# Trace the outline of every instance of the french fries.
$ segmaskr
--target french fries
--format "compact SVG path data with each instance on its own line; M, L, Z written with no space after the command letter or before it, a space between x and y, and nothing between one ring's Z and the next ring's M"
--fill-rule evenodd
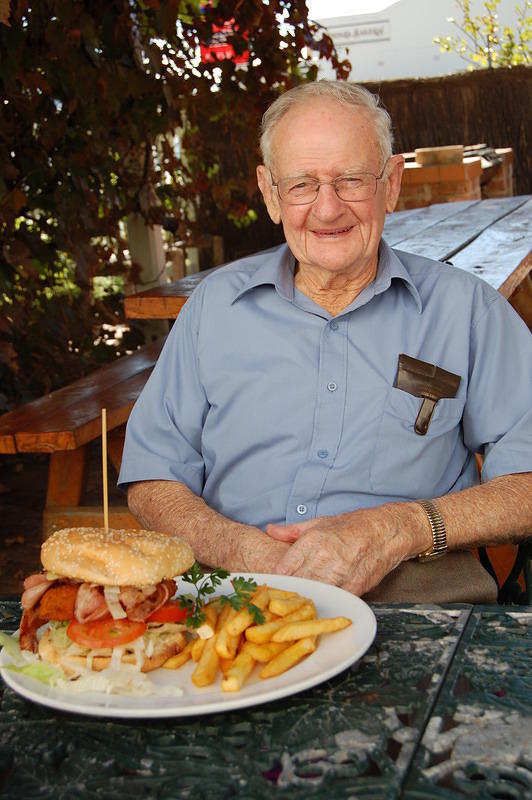
M252 624L253 618L248 608L244 608L236 614L236 616L226 624L227 631L230 635L234 636L244 632L244 630ZM269 589L266 585L262 585L252 596L250 602L263 611L267 606L269 601Z
M353 623L348 617L319 618L313 600L293 592L263 585L258 587L249 601L264 613L265 623L256 624L248 607L237 611L228 604L224 605L214 600L202 608L206 618L204 622L196 632L197 637L188 643L182 652L170 658L163 666L168 669L177 669L192 659L195 664L191 677L195 686L201 688L211 686L220 673L222 692L239 692L259 664L258 678L266 679L280 675L314 652L319 645L319 637L344 629Z
M251 642L262 643L269 641L275 633L289 622L294 622L311 619L317 617L316 609L312 602L308 601L295 611L285 617L278 618L268 623L248 627L245 632L246 639Z
M209 685L213 682L217 674L219 667L219 657L215 648L215 636L207 639L200 658L192 674L191 679L195 686L202 687Z
M217 634L215 647L220 658L227 659L234 659L237 654L241 640L241 635L233 636L227 632L226 627Z
M251 674L256 662L248 650L242 650L234 660L231 667L226 671L224 679L222 681L222 691L239 691L247 678Z
M197 638L193 642L191 650L191 656L194 661L197 662L200 660L202 653L207 641L206 639Z
M291 644L290 642L280 643L270 641L262 644L258 644L251 642L246 642L244 646L246 652L248 652L258 663L266 663L285 649Z
M202 611L206 618L205 620L197 630L197 633L200 639L206 639L210 638L214 635L218 617L218 609L217 604L211 603L202 607Z
M270 604L270 610L274 613L282 617L283 617L296 610L310 601L308 599L298 595L295 597L274 597Z
M219 664L222 675L225 677L227 673L233 664L234 659L228 658L229 659L221 658Z
M284 672L298 663L307 655L316 649L315 639L308 637L299 640L290 645L287 649L281 652L265 665L259 673L259 677L264 678L274 677Z
M274 633L271 638L273 642L286 642L333 632L343 629L351 624L351 620L344 617L338 617L336 618L328 618L295 622L285 625Z
M279 589L273 587L269 587L270 599L283 599L293 597L297 597L299 593L292 591Z

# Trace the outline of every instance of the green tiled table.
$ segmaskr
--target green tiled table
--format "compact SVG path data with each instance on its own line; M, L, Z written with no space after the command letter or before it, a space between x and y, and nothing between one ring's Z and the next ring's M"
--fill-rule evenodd
M375 606L378 628L375 642L357 665L313 689L267 704L223 714L160 720L114 720L66 714L32 704L1 684L0 715L0 796L5 800L32 798L165 798L241 798L245 800L326 798L348 800L405 798L415 800L471 797L532 799L532 608L449 606ZM20 608L14 600L0 601L0 629L16 630Z

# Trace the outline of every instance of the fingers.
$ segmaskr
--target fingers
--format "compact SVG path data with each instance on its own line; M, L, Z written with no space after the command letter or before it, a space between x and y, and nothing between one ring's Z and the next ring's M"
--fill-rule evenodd
M310 530L322 524L322 518L319 517L299 523L285 524L268 524L265 529L267 534L272 538L281 541L292 543L296 541Z
M328 541L324 541L319 535L310 532L292 545L286 554L276 563L275 573L315 579L324 582L333 583L337 582L338 564L339 557Z
M335 536L330 534L325 535L319 530L305 532L300 538L277 563L275 569L276 573L308 578L341 586L345 583L352 572L352 554L349 548Z
M304 576L302 570L304 571L305 558L304 554L297 551L289 550L287 554L280 559L276 565L275 570L275 574L288 575L295 575Z
M324 517L288 525L268 525L267 532L271 538L282 537L287 544L287 552L278 559L274 568L275 573L313 579L340 586L360 596L378 585L387 574L397 567L402 558L395 541L397 535L394 517L391 523L381 509L370 509L332 517Z
M300 525L290 525L268 524L266 527L266 533L273 539L290 543L297 541L304 531L302 530Z

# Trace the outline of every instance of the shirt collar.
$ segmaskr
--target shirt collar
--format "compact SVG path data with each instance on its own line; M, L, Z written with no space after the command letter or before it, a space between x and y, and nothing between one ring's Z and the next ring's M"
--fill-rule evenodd
M402 281L414 300L420 313L422 312L423 306L421 298L417 288L412 278L405 265L401 260L396 252L381 238L379 250L379 262L376 279L373 284L374 290L373 294L379 294L387 290L390 286L393 279L398 279Z
M278 293L287 300L293 301L294 295L294 281L295 259L286 243L261 253L261 264L249 277L233 298L233 302L252 289L259 286L268 284L273 285ZM422 308L422 302L418 291L410 275L405 266L398 256L385 241L381 240L379 251L379 263L376 278L359 296L355 301L356 305L366 303L374 296L387 290L391 285L393 279L397 279L403 282L413 298L421 314ZM363 302L357 303L358 299Z
M248 277L244 284L235 295L232 302L234 302L250 290L256 287L269 284L274 286L277 292L285 299L292 301L294 296L294 281L295 259L286 243L275 247L260 254L261 260L260 266Z

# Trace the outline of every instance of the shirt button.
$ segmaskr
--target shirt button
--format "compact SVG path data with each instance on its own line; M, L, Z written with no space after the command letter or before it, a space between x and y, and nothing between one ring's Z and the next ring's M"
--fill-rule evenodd
M331 392L333 392L337 390L337 383L333 381L332 381L327 384L327 389Z
M339 325L336 321L332 321L330 325L331 330L335 331L338 329Z
M323 459L328 457L328 450L324 449L321 449L317 451L317 455L318 457Z
M307 506L304 504L299 504L296 509L296 510L299 515L303 515L307 513Z

